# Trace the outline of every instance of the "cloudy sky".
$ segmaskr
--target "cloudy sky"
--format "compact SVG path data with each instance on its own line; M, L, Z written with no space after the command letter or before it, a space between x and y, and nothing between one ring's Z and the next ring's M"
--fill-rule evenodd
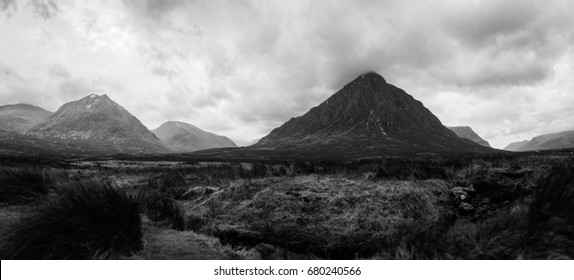
M540 134L574 129L574 1L503 0L481 1L383 1L373 0L337 1L309 0L305 1L235 0L222 1L152 0L97 1L57 0L0 0L0 104L29 103L54 111L62 104L95 93L105 93L132 113L151 129L168 120L186 121L208 131L228 136L241 145L261 137L290 118L303 114L327 98L362 72L375 71L422 102L446 125L468 125L495 147L501 148L513 141L527 139Z

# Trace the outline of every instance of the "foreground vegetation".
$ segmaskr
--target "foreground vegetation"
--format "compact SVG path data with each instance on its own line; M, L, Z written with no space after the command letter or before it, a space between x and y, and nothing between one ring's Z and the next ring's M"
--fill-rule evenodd
M470 157L434 157L346 162L240 162L228 163L136 161L113 160L53 162L15 160L5 161L0 170L0 209L2 258L71 258L218 259L225 258L292 259L549 259L574 257L574 221L571 214L574 206L574 166L570 155L531 154Z

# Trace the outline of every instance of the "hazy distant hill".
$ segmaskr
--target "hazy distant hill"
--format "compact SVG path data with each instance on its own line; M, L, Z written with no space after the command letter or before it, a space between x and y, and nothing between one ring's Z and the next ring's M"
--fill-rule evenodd
M524 141L515 142L511 143L504 148L504 150L513 151L521 151L521 148L529 143L529 140L522 140Z
M512 143L505 147L504 150L515 151L549 150L554 149L574 148L574 131L566 131L564 132L542 135L535 137L530 140L526 140Z
M113 101L106 95L96 95L92 94L82 99L64 104L56 112L43 122L30 129L25 135L49 141L59 141L73 149L80 149L88 152L111 153L165 153L169 151L154 134L149 131L141 122L124 108Z
M325 101L302 116L291 119L252 146L233 150L229 149L197 153L203 155L220 153L222 157L289 158L357 158L438 153L489 152L493 150L460 138L453 132L445 127L422 103L395 86L386 83L385 79L377 73L370 72L359 76Z
M46 120L52 113L42 108L27 104L15 104L13 105L8 105L0 106L0 130L2 130L22 134L35 125Z
M446 127L448 128L454 132L458 136L472 141L486 147L491 147L487 141L483 139L477 134L473 131L471 127L467 126L457 126L453 127Z
M214 134L200 129L190 124L182 122L170 121L151 131L171 150L177 152L188 152L206 149L228 147L236 147L235 143L227 137Z

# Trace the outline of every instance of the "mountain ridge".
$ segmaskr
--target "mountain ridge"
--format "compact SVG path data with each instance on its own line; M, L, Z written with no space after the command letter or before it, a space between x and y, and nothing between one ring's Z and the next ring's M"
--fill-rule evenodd
M250 157L269 158L278 157L287 158L291 157L304 158L336 158L355 159L393 156L450 153L484 153L497 151L496 150L481 146L471 141L459 138L455 133L444 126L423 104L401 89L388 83L382 76L373 72L368 72L357 77L327 99L301 116L292 118L273 130L254 145L235 150L229 149L215 151L199 152L198 155L213 155L217 152L221 152L223 157Z
M454 132L458 136L472 141L486 147L491 147L489 143L478 135L471 127L467 126L447 126L447 128L448 128Z
M32 127L44 121L54 113L37 106L23 103L18 104L9 104L0 106L0 129L3 130L23 134Z
M547 150L570 148L574 148L574 130L569 130L567 131L559 132L555 133L545 134L534 137L530 140L525 140L511 143L504 148L504 150L521 152L520 151Z
M227 137L202 130L191 124L183 122L173 121L168 121L159 126L158 128L151 130L169 149L175 152L189 152L206 149L230 147L236 147L236 144L232 140Z
M64 141L67 145L71 142L90 144L95 143L102 145L102 150L112 153L165 153L169 151L154 134L149 131L140 121L123 107L113 101L106 95L99 95L91 94L81 99L64 104L52 115L45 121L32 127L25 135L42 139Z

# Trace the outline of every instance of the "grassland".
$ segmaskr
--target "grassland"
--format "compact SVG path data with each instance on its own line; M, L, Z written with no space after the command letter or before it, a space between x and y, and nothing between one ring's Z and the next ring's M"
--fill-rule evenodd
M203 162L178 159L146 160L120 159L82 160L56 160L4 158L0 170L0 204L1 236L2 258L221 259L523 259L574 258L572 209L574 186L572 158L568 153L546 153L443 157L395 158L365 161L299 161ZM34 235L25 233L32 231L38 233L49 231L53 240L66 240L93 245L76 249L52 247L33 255L17 252L13 244L33 244ZM76 227L83 231L63 230L64 216L77 214L77 207L88 215L104 215L102 219L88 220L78 216ZM55 205L72 210L69 214L57 215L54 209ZM39 221L51 219L51 224L43 227ZM121 229L126 220L133 226ZM104 189L104 196L92 190ZM137 215L120 214L137 211ZM109 231L97 231L103 227Z

